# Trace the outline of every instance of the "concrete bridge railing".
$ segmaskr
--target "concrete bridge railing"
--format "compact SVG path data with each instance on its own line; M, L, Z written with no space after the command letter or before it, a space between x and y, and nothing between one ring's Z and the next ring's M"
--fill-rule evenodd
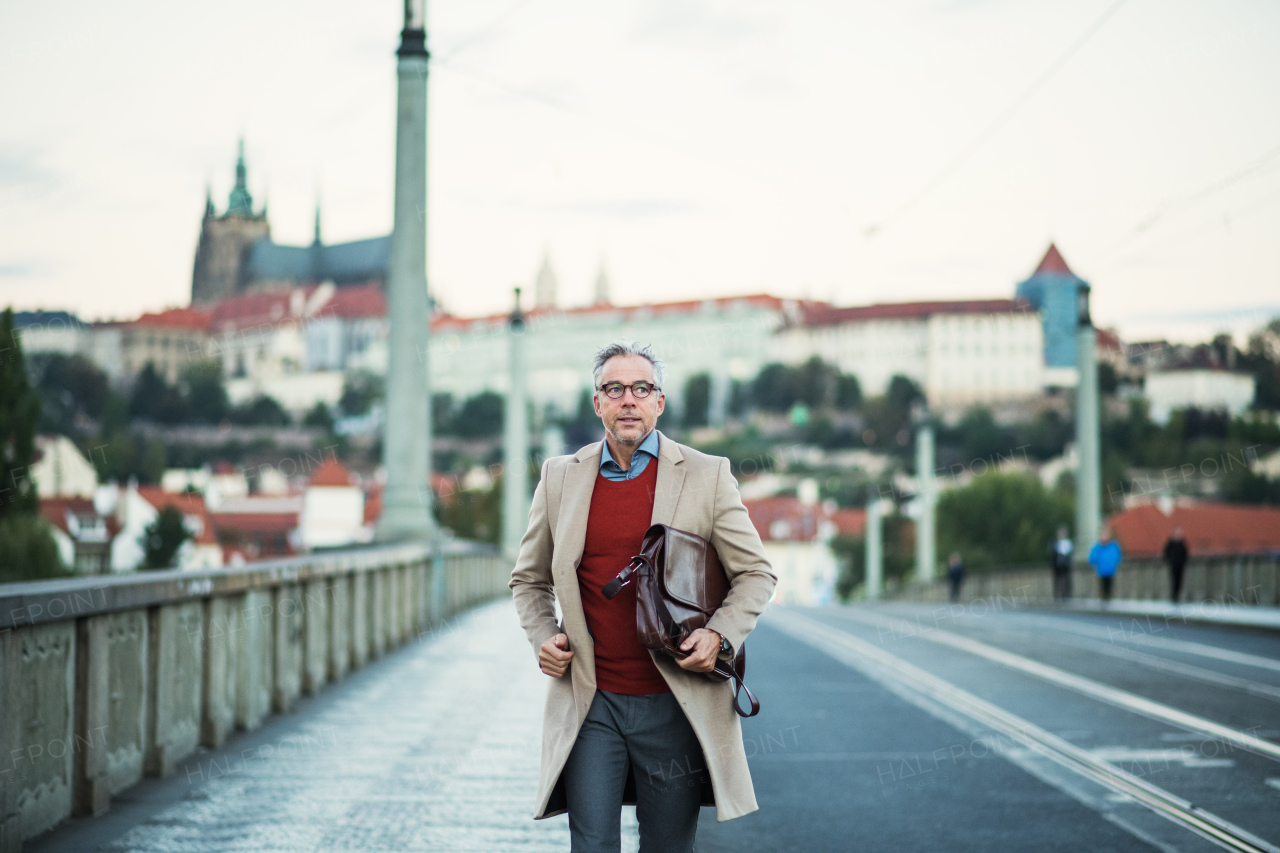
M147 776L165 776L200 746L218 748L233 731L256 729L270 713L288 711L302 694L311 694L468 607L507 594L510 564L494 549L452 542L436 552L421 544L324 554L224 570L147 572L0 586L0 853L17 853L24 842L72 815L95 815L107 809L112 797Z
M1280 606L1280 557L1223 557L1194 559L1187 564L1182 597L1183 602L1217 602L1225 604ZM962 598L966 601L999 597L1021 601L1052 601L1052 574L1046 563L978 573L973 571L965 577ZM1163 561L1122 561L1116 576L1113 596L1120 599L1169 600L1170 592L1169 570ZM928 583L913 583L888 592L883 596L885 600L928 602L947 602L948 588L944 577ZM1098 597L1098 584L1092 569L1086 568L1073 571L1072 590L1074 597L1093 598Z

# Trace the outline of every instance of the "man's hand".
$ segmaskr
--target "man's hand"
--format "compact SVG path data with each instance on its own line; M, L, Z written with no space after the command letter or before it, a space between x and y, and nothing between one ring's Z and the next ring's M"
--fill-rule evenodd
M574 653L568 649L569 644L567 635L560 633L542 643L539 655L539 664L542 672L552 677L559 678L565 674L573 657Z
M714 631L702 627L692 632L688 638L680 645L680 649L691 653L686 657L677 661L679 666L686 670L694 672L710 672L714 669L721 642L721 635Z

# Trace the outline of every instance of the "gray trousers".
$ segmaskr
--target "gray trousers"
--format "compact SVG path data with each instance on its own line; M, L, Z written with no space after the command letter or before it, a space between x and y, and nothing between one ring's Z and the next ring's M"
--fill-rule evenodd
M674 694L621 695L597 690L562 774L567 797L572 853L616 853L620 850L621 810L629 770L634 774L641 853L694 853L702 781L707 773L701 747Z

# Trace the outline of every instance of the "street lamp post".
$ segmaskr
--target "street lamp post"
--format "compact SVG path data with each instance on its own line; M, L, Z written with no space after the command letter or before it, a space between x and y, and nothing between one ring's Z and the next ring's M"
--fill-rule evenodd
M427 78L429 56L425 44L425 0L404 0L404 26L397 55L398 96L397 100L394 220L386 287L390 322L386 392L386 422L383 457L387 478L383 496L383 512L376 529L379 541L428 540L434 535L430 482L430 396L428 358L430 312L426 272Z

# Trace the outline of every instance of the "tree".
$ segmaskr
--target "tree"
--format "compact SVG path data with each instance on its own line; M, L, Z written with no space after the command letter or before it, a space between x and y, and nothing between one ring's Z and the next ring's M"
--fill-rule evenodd
M957 426L956 430L962 454L962 459L966 462L977 459L991 459L998 453L1011 454L1013 448L1010 440L996 423L989 409L981 406L977 406L968 410Z
M38 513L39 502L35 484L30 474L35 458L36 427L40 417L41 400L30 384L20 341L14 330L12 309L7 309L0 316L0 519L15 515Z
M706 426L709 422L709 416L711 392L711 379L708 373L699 373L689 378L685 386L684 426L689 427L699 427Z
M825 362L819 356L813 356L793 372L793 382L797 399L810 408L824 408L835 402L840 374L838 370Z
M503 427L505 400L503 396L493 391L484 391L467 399L460 408L454 420L456 434L464 438L489 438L501 434Z
M215 360L191 363L185 370L183 376L183 388L187 401L187 408L192 419L198 422L213 424L219 423L227 417L231 407L223 382L221 364Z
M856 375L840 373L837 380L835 405L837 409L844 411L853 411L858 409L862 401L862 394L859 381Z
M230 413L230 420L234 423L250 426L286 426L293 422L287 411L273 398L267 395L260 395L251 401L234 409Z
M50 524L38 514L23 513L0 516L0 584L27 581L53 579L71 574L70 569L62 564Z
M140 479L146 483L159 483L168 465L167 448L164 440L157 436L155 436L148 440L140 464Z
M334 421L328 406L322 401L318 401L305 415L302 422L303 426L320 428L328 432L333 432Z
M793 373L793 369L781 363L771 363L762 368L755 378L752 387L752 395L755 405L767 411L778 412L788 412L797 400Z
M46 578L65 574L50 527L38 514L39 500L36 485L30 474L35 457L36 426L40 418L41 400L31 385L20 341L14 330L12 309L6 309L0 316L0 581Z
M1036 477L1028 474L991 472L977 477L966 486L944 492L936 504L939 553L959 552L966 566L975 570L989 569L996 566L1040 562L1058 524L1072 524L1074 512L1073 503L1069 496L1046 490Z
M173 568L176 557L182 546L191 536L185 525L182 513L171 504L167 504L159 513L155 521L144 530L144 560L142 569L164 569Z
M81 354L46 353L30 358L30 370L34 385L42 399L39 432L72 436L80 433L82 419L100 419L106 406L110 392L108 376L95 363Z
M129 412L131 417L167 424L175 424L185 422L189 417L187 402L178 387L169 384L156 368L153 362L148 362L135 379L130 399Z
M338 405L345 416L355 416L367 414L375 402L385 398L385 389L382 377L365 371L350 373L345 379L343 389Z

